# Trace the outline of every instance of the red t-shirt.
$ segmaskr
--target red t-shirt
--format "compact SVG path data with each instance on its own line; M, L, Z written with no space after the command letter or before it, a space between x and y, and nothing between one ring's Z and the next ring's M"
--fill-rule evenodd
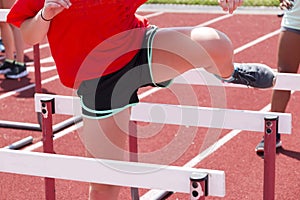
M63 84L68 87L77 88L81 81L95 78L112 73L124 67L135 55L142 44L145 31L149 25L148 20L135 14L137 8L148 0L71 0L72 6L68 9L66 9L55 17L52 21L47 35L52 55L55 61L60 79ZM44 4L44 0L17 0L7 17L7 22L20 26L23 21L36 15Z

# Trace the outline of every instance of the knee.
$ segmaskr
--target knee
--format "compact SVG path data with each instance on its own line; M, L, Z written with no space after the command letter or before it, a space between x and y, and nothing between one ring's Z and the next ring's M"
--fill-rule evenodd
M228 64L226 63L232 62L233 52L233 48L231 40L227 37L227 35L222 32L212 28L206 27L199 27L194 29L191 32L191 38L204 48L215 62L217 65L221 65L224 63Z

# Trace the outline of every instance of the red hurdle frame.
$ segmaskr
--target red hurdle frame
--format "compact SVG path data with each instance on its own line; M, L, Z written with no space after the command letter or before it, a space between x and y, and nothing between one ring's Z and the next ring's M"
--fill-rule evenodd
M276 154L276 135L278 132L278 116L266 116L265 118L265 122L264 143L264 176L263 195L263 199L266 200L274 200L275 198L275 168L276 162L275 164Z
M54 106L54 98L49 98L51 99L45 99L41 100L41 104L42 122L43 148L43 152L46 153L54 153L53 140L52 119L52 114L55 113ZM45 177L45 194L46 200L55 200L55 179L53 178L49 178Z

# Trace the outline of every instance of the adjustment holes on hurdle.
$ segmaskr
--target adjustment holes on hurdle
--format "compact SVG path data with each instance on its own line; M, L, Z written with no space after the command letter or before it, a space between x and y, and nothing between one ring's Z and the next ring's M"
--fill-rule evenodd
M199 194L197 191L192 191L192 196L196 198L200 195Z
M42 113L45 114L47 114L47 110L46 109L42 109Z
M196 190L192 190L191 195L193 196L191 197L197 198L195 197L199 197L199 192ZM199 187L199 183L195 182L192 182L191 186L192 184L192 188L197 189Z
M199 200L200 198L208 195L208 174L206 173L193 173L191 177L190 178L190 194L191 200Z
M192 182L192 187L194 188L198 188L198 186L199 186L197 182Z
M267 121L266 124L266 134L270 134L274 131L272 130L273 122L271 121Z
M267 127L270 127L274 124L270 121L267 121L266 124Z
M267 134L271 134L272 133L272 129L268 128L267 127L266 132Z
M41 112L44 118L47 118L48 116L47 106L46 103L41 103L41 108L42 106L41 111Z

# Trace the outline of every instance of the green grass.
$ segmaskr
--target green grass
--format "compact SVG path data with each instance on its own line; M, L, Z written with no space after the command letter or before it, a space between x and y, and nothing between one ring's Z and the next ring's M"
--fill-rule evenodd
M199 5L218 5L218 1L216 0L148 0L147 4L148 3L154 3L173 4L182 4ZM279 0L244 0L243 6L278 6L279 4Z

